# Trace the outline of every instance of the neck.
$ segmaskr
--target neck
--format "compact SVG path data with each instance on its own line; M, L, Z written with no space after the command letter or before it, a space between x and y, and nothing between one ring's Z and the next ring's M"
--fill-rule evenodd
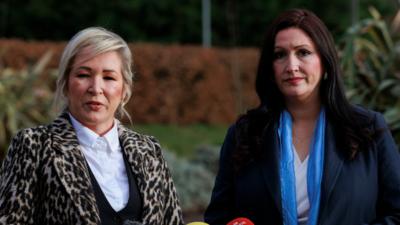
M82 124L90 129L94 132L98 134L99 136L103 136L104 135L113 128L114 123L111 123L111 125L96 125L86 124L82 123Z
M321 108L321 103L319 99L317 101L301 102L295 102L287 101L286 104L287 109L291 115L293 120L293 122L304 121L314 121L318 118Z
M72 114L74 113L70 112L69 112L72 117L82 125L88 128L100 136L103 136L109 131L113 128L114 124L114 120L109 121L106 123L99 123L88 121L84 121L82 120L78 117Z

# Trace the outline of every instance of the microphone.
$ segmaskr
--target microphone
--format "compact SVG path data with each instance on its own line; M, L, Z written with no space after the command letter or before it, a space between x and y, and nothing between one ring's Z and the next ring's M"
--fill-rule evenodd
M239 217L241 218L237 218L229 222L227 225L254 225L254 223L248 219L243 217Z
M125 220L123 223L123 225L143 225L141 222L129 220Z
M192 222L190 223L186 224L188 225L209 225L209 224L202 222Z

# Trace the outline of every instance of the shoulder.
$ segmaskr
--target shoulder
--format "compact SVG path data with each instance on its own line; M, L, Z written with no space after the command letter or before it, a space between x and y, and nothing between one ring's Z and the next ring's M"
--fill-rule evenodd
M264 106L259 106L259 107L248 110L245 114L240 115L236 122L236 124L240 124L247 123L257 120L259 120L272 119L272 115L270 111Z
M222 150L226 149L230 149L231 152L234 148L234 145L235 147L237 141L236 138L237 135L235 134L239 131L235 130L237 129L237 125L236 124L232 124L228 129L226 133L226 134L222 148Z
M377 112L374 111L366 108L360 105L351 105L351 108L353 112L354 112L357 117L362 118L367 118L372 119Z
M122 132L122 136L126 138L132 139L138 142L142 142L146 144L152 145L159 145L159 143L157 139L153 136L145 134L140 133L127 127L123 125L120 125L119 128ZM120 133L121 135L121 132Z
M234 128L237 132L239 136L246 135L248 134L252 136L254 135L256 136L261 135L261 133L264 129L267 126L272 123L276 120L276 116L274 116L272 112L270 112L265 106L262 106L255 108L248 111L244 114L240 116L239 117L235 123Z
M46 125L39 125L39 126L27 128L22 129L17 132L16 136L25 136L29 137L41 135L45 135L48 134L48 126Z
M17 133L13 138L10 147L15 147L15 145L23 145L27 147L33 147L30 149L35 149L34 147L44 142L48 139L49 134L48 130L48 126L41 125L39 126L30 128L26 128L19 131Z
M10 144L5 158L4 158L2 166L3 170L9 170L13 167L12 172L33 171L35 167L40 160L39 153L40 149L45 145L45 142L49 140L48 135L47 126L37 126L39 127L28 128L20 130L13 138Z
M353 108L353 112L355 112L357 119L364 125L374 130L388 129L384 118L383 115L379 112L372 110L366 108L358 105L353 105L352 108Z
M398 149L391 133L391 131L382 114L381 113L358 106L355 106L354 108L362 120L364 120L364 123L370 131L372 135L372 139L373 139L376 146L380 151L378 152L383 152L390 151L394 149L396 153L398 153Z
M159 157L161 156L161 147L158 140L153 136L139 133L123 125L119 125L118 130L119 128L119 133L121 144L122 146L127 147L130 149L135 149L145 154L151 154L152 156Z

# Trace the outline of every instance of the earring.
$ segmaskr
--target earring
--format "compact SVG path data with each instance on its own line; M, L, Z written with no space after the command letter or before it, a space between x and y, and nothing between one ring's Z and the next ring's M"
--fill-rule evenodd
M328 76L327 72L325 72L323 78L325 80L327 80Z

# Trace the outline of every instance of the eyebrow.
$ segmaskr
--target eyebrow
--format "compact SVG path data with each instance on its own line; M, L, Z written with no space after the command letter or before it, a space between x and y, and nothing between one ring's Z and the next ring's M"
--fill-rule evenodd
M92 68L85 66L81 66L75 69L76 70L80 70L80 69L88 71L92 71ZM109 72L116 73L116 71L112 69L103 69L102 72L106 72L111 73Z
M312 47L312 45L307 44L303 44L301 45L295 46L295 48L308 47Z
M308 48L313 46L306 44L301 44L299 45L294 46L295 49L304 47L308 47ZM274 46L274 49L286 49L284 47L277 45L279 46Z
M80 67L75 68L75 70L82 70L80 69L84 70L91 71L93 70L89 67L84 66L80 66Z

